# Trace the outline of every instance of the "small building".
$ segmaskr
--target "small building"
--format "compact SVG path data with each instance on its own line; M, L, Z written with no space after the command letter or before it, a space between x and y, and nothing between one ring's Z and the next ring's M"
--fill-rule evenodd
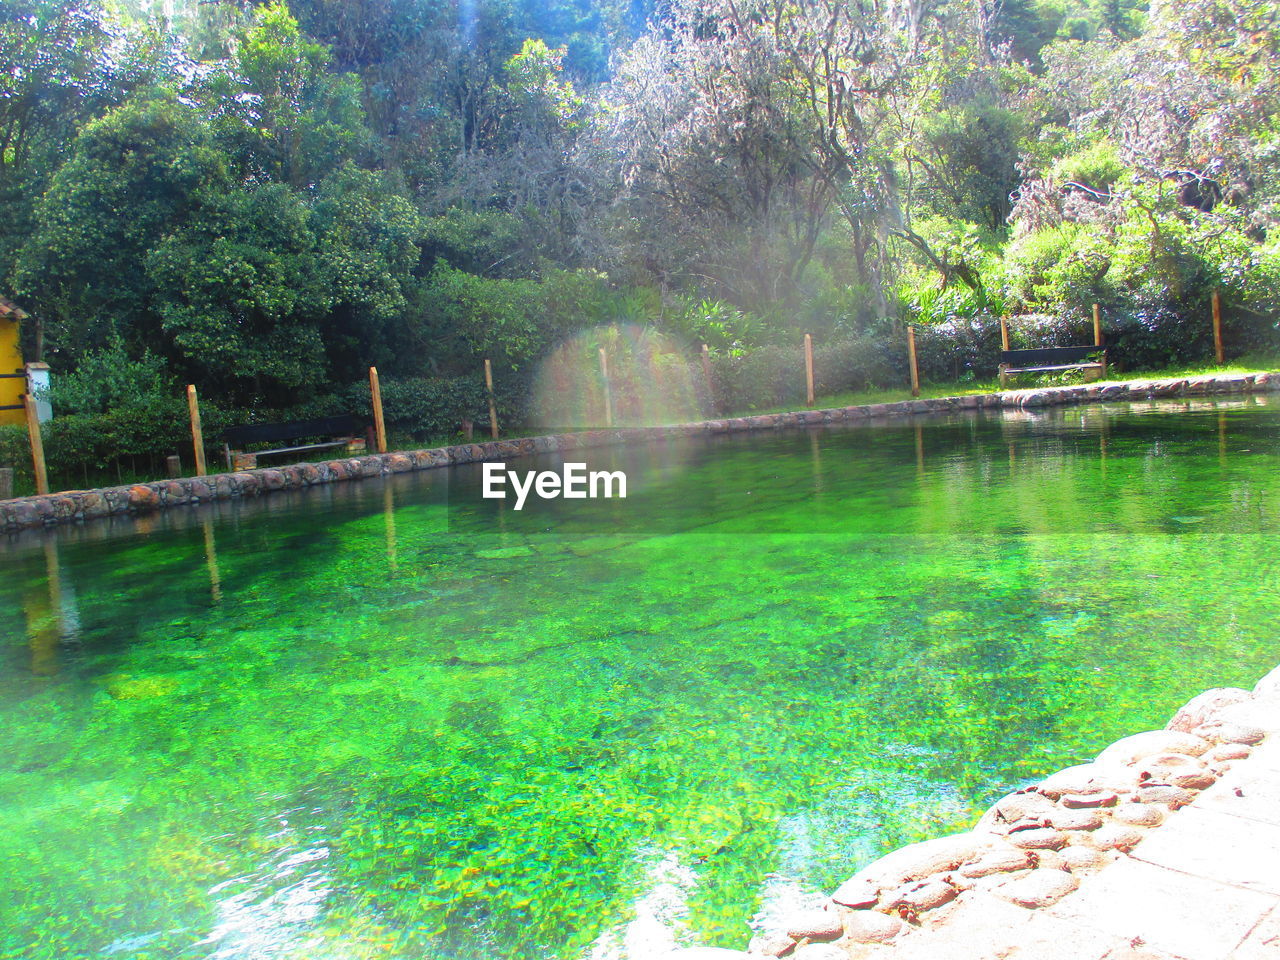
M0 297L0 425L20 425L25 423L23 400L27 387L27 376L24 366L19 337L20 323L29 315L9 301Z

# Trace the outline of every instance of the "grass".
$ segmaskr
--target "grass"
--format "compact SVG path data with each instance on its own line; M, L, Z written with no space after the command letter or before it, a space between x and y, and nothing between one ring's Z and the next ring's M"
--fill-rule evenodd
M1163 379L1189 377L1208 374L1251 373L1280 370L1280 356L1257 354L1242 357L1220 366L1212 362L1166 367L1149 370L1127 371L1098 382L1103 383L1119 383L1139 379ZM912 399L909 387L877 388L817 397L815 408L831 408L895 402ZM998 378L974 379L934 383L920 383L920 398L924 399L993 393L1001 391ZM1037 376L1020 376L1012 378L1008 389L1022 389L1083 383L1082 373ZM789 412L801 408L802 404L790 403L774 406L727 412L722 415L728 417Z

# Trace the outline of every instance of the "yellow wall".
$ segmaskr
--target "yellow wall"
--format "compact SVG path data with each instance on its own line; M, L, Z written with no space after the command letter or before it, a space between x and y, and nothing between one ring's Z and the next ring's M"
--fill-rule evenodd
M0 318L0 374L23 373L23 361L19 346L19 325L15 320L8 318ZM25 378L15 378L0 377L0 425L9 424L25 424L25 416L21 409L14 410L2 409L7 406L22 404L22 395L27 391Z

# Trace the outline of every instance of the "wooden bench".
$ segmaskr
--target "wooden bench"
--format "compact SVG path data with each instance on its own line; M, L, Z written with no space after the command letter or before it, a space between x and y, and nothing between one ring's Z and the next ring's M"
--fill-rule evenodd
M1094 345L1034 349L1002 350L1000 356L999 374L1001 390L1005 388L1009 375L1030 372L1051 372L1064 370L1081 369L1098 372L1095 378L1086 373L1086 380L1106 376L1106 360L1105 347Z
M250 469L256 467L258 458L280 454L310 452L341 447L350 453L360 452L366 449L366 424L358 416L342 415L310 420L248 425L229 428L222 435L228 470ZM254 444L285 443L301 439L313 439L322 441L296 445L275 447L271 449L245 452L244 448Z

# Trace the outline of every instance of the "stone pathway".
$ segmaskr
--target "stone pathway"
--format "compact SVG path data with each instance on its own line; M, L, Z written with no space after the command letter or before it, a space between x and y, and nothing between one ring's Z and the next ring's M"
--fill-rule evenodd
M996 803L972 832L902 848L863 869L836 891L826 909L792 919L787 928L754 938L749 953L709 948L678 949L669 960L745 960L770 956L799 960L1280 960L1280 671L1278 667L1250 692L1232 689L1208 691L1179 711L1166 730L1139 734L1112 745L1094 762L1065 770Z

